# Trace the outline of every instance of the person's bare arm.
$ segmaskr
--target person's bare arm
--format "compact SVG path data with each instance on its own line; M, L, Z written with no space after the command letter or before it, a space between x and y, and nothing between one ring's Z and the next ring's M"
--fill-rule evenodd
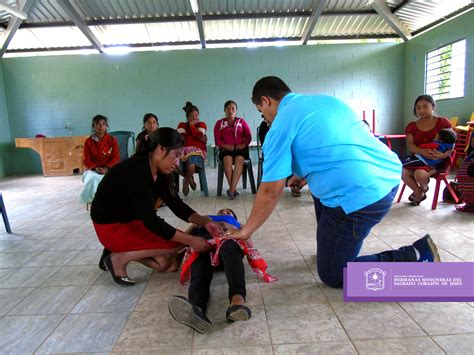
M240 230L234 231L228 231L227 234L237 239L246 240L265 222L273 211L278 201L285 186L286 178L272 182L262 182L257 193L255 201L249 218L245 226L243 226Z

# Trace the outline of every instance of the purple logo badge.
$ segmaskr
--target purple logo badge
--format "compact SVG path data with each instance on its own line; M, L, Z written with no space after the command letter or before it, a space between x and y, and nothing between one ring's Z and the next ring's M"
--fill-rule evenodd
M386 273L384 270L377 268L372 268L364 272L365 276L365 281L366 289L369 290L376 291L383 290L385 287L385 277Z
M363 302L371 301L384 302L398 302L429 301L448 302L453 301L474 302L474 262L449 262L433 263L401 262L349 262L344 270L344 301Z

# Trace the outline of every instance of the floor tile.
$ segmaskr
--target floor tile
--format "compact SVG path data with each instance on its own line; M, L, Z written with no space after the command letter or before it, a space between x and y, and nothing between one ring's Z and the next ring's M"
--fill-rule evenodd
M433 336L433 340L449 355L459 355L472 354L474 347L474 332L469 334L447 335Z
M120 335L129 315L128 313L89 313L87 314L69 314L48 338L36 354L75 352L110 352Z
M6 316L0 319L0 327L2 336L0 338L0 348L2 353L9 354L29 354L33 353L56 327L64 317L64 315L37 315L33 316Z
M85 265L83 266L63 266L54 274L48 279L44 282L43 286L63 286L86 285L93 285L98 278L104 271L100 270L96 265Z
M173 320L167 312L132 312L128 321L113 351L130 351L141 350L145 351L188 347L192 347L192 335L193 331L189 328L182 325Z
M428 354L433 355L444 354L441 348L428 337L423 337L399 338L367 340L358 340L353 342L360 355L377 355L382 353L387 355L394 354L392 355L403 354L416 354L423 355Z
M205 349L195 348L192 353L194 355L246 355L250 354L255 355L273 355L272 347L269 345L265 346L245 346L239 347L207 348Z
M34 288L9 288L5 289L0 289L0 316L7 314L14 306L20 302L34 290Z
M393 337L405 337L421 335L426 335L423 331L398 304L394 303L332 303L333 307L349 337L354 340L359 339L375 339ZM389 320L390 327L386 327Z
M465 303L401 303L401 305L414 320L430 335L441 335L465 333L470 333L474 332L474 309Z
M324 354L347 355L353 355L357 354L353 346L348 340L344 342L326 342L314 343L294 344L278 345L274 346L275 350L274 355L298 355L302 354L315 355Z
M213 324L212 337L207 334L201 334L195 333L193 346L201 348L206 347L228 347L246 345L263 345L270 344L270 340L264 308L255 306L251 308L252 312L252 316L250 320L243 322L239 322L229 323L225 318L225 309L214 310L210 309L207 315Z
M269 284L265 283L261 283L261 291L264 300L265 306L278 306L283 307L297 305L307 305L317 303L327 303L323 293L318 287L313 277L295 277L293 278L285 278Z
M81 300L70 313L110 312L128 312L132 311L145 286L144 284L126 287L121 285L105 286L100 285L91 287Z
M28 267L35 267L56 266L60 266L64 265L80 252L76 251L44 251L38 253L32 258L26 262L21 266Z
M8 313L10 315L23 315L46 314L57 314L68 313L75 305L88 289L88 286L68 286L66 287L44 287L38 288L27 297Z
M0 268L14 268L19 267L23 265L37 254L37 252L28 252L8 253L8 250L0 254Z
M296 343L331 341L344 341L348 340L344 331L331 308L324 304L313 304L309 305L304 305L280 307L276 306L266 307L269 328L273 344Z
M59 269L58 267L41 267L39 268L21 268L14 272L9 273L1 279L0 288L27 287L38 287L47 279Z

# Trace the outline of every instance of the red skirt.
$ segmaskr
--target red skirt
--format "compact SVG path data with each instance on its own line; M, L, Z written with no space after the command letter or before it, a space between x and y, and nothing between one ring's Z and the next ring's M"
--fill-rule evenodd
M98 224L93 222L94 227L99 240L104 247L114 252L120 252L135 251L155 249L175 249L183 246L182 244L172 241L165 240L146 228L142 221L136 220L129 223Z

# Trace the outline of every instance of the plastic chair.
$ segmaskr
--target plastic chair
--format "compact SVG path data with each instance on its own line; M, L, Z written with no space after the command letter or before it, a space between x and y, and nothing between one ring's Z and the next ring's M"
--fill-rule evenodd
M198 169L197 175L198 173L199 179L200 189L206 198L207 197L209 196L207 181L205 170L204 168L202 169ZM179 192L179 174L175 173L174 176L175 182L176 192Z
M450 164L446 171L432 176L430 177L436 180L436 184L435 186L433 199L431 209L435 210L437 206L441 181L443 181L448 189L456 204L458 204L460 201L453 189L451 187L447 179L448 176L451 169L455 163L454 161L455 153L454 149L450 156ZM396 202L399 203L403 195L406 185L404 182L398 198Z
M242 185L245 190L247 187L247 173L249 178L252 194L256 194L257 190L255 184L254 176L253 172L251 158L244 161L242 176ZM218 163L218 177L217 192L217 196L221 196L223 187L224 169L224 164L219 158Z
M11 234L12 233L9 222L8 217L6 211L5 205L3 199L1 191L0 194L0 211L2 215L5 226L7 233Z
M458 122L459 118L455 116L453 117L452 117L449 119L451 124L451 127L454 129L458 124Z
M113 131L115 132L110 132L109 134L115 137L118 141L119 150L120 154L120 161L122 161L128 159L131 155L128 149L129 145L129 141L131 138L133 149L132 147L132 152L136 151L135 150L135 136L134 132L128 131Z

